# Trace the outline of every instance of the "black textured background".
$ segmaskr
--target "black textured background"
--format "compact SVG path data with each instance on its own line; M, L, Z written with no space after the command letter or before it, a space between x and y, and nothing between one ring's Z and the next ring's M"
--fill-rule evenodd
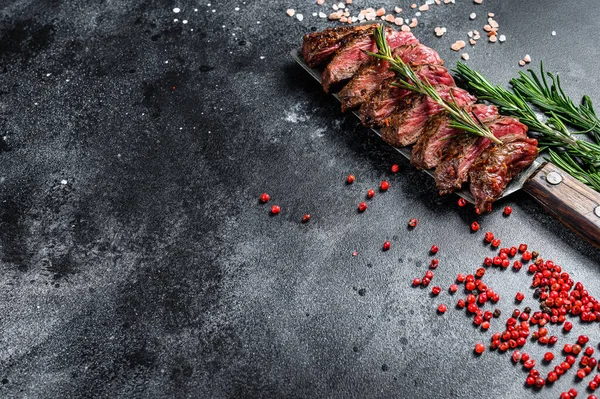
M600 253L545 214L534 201L519 193L499 202L493 214L477 218L471 207L457 208L455 196L438 198L432 179L412 167L351 115L342 115L337 104L288 57L306 32L335 25L311 15L320 8L312 1L49 1L2 2L0 33L0 397L128 397L267 397L492 398L555 397L574 384L583 396L585 383L575 383L573 370L552 387L539 392L522 387L526 374L505 355L488 352L478 359L471 354L474 343L490 341L454 305L446 290L436 299L409 284L425 272L432 243L441 247L434 283L446 289L458 272L472 272L491 251L481 241L484 231L493 230L508 246L525 242L572 273L598 296ZM436 48L451 67L459 57L449 46L472 29L482 30L486 12L494 12L507 41L491 45L482 40L471 50L469 64L503 85L518 72L517 62L527 53L564 77L564 85L575 99L586 93L600 103L598 28L600 8L596 2L484 0L483 5L457 0L459 4L436 7L423 15L415 32L421 41ZM485 280L504 297L498 306L508 315L517 289L528 294L522 306L535 306L527 274L490 270ZM391 180L391 190L372 199L366 213L358 215L355 206L383 179ZM585 330L596 348L600 337L597 325L577 325L572 334L561 337L554 352ZM410 17L409 1L354 1L354 8L400 5ZM273 218L257 198L266 190L283 211ZM538 361L546 349L531 342L525 347ZM305 14L303 23L284 15L288 6ZM449 32L441 39L432 35L434 26L446 26ZM421 220L415 231L405 229L412 216ZM468 226L476 219L483 230L471 235ZM358 176L353 186L343 184L348 172ZM438 317L435 310L444 301L451 309ZM512 205L514 214L506 219L499 209ZM382 253L381 244L391 239L393 249ZM305 212L313 215L309 224L298 223ZM401 173L391 175L391 164L400 163ZM467 18L473 10L479 14L474 22ZM502 329L497 320L491 330Z

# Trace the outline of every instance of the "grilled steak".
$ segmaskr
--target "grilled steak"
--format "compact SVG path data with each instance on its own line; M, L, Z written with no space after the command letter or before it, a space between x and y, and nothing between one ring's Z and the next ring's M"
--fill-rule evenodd
M436 185L441 194L449 193L461 187L464 182L468 179L468 173L478 156L490 146L491 141L485 138L463 135L452 141L443 159L435 170L435 177ZM519 122L516 118L502 116L490 121L484 122L490 129L495 137L502 139L505 136L513 136L526 137L527 127ZM478 119L483 121L483 117Z
M423 65L443 65L444 63L436 51L422 44L417 43L415 44L404 44L399 46L393 50L393 55L401 58L403 62L412 66Z
M395 79L391 78L384 81L368 101L364 102L360 109L361 120L364 125L369 127L378 126L383 126L386 119L390 117L398 108L403 108L401 101L403 97L411 92L391 85ZM429 65L424 65L415 67L415 72L420 79L426 78L434 85L438 85L455 86L454 80L445 68L441 66Z
M443 112L431 117L424 127L422 136L420 136L412 150L410 162L417 168L426 169L431 169L436 167L441 160L446 150L452 143L454 138L458 137L465 132L454 128L449 125L451 118L447 113ZM482 104L477 104L472 107L471 111L481 120L489 120L490 116L494 117L498 114L495 107Z
M421 134L428 120L433 116L439 113L443 112L443 108L429 97L416 94L410 94L411 100L408 105L392 114L385 122L385 126L381 129L382 139L393 146L402 147L415 143ZM449 101L453 98L459 106L463 107L468 106L474 103L477 99L461 88L438 85L435 88L442 98ZM419 96L419 100L411 98Z
M383 81L394 76L393 72L389 70L389 62L378 59L374 59L363 65L358 72L340 92L339 95L342 102L342 111L344 112L361 104L368 100L378 88ZM404 62L413 66L420 66L428 64L435 65L442 65L443 62L437 53L432 49L421 44L415 44L411 45L402 45L393 49L393 54L399 56ZM455 85L453 81L451 85Z
M302 55L306 63L312 68L317 66L329 60L342 44L344 38L353 33L368 31L372 32L377 26L377 24L370 25L350 26L344 26L326 29L320 32L315 32L304 35L303 40Z
M368 31L361 32L352 34L343 39L343 43L323 72L322 77L322 84L325 92L329 92L332 86L352 78L362 66L368 62L372 58L363 51L377 52L377 46L372 32ZM409 32L400 32L390 29L386 29L386 38L389 45L393 48L407 44L418 43L418 40Z
M535 160L538 154L537 140L524 137L520 135L509 135L502 139L503 145L491 145L480 155L472 167L469 173L470 179L470 190L476 201L476 209L482 212L487 212L491 211L493 201L499 197L512 179Z

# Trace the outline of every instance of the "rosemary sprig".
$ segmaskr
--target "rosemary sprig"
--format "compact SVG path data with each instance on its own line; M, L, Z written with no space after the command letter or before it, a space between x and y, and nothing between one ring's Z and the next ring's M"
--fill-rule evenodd
M566 128L563 118L558 117L556 113L550 110L547 111L547 118L545 122L539 119L525 97L518 92L514 92L498 85L494 85L481 74L471 69L463 63L459 62L455 72L480 99L489 101L497 106L505 114L517 117L533 131L538 133L537 137L542 148L548 148L551 160L560 167L579 180L600 192L600 145L575 138Z
M560 76L544 71L543 63L540 63L540 73L539 77L533 70L529 69L529 76L520 70L518 78L513 78L510 82L513 87L514 91L518 93L529 102L533 104L548 115L551 114L577 129L582 129L574 134L592 133L597 143L600 144L600 119L596 116L591 99L587 95L583 97L581 105L575 105L571 98L566 95L561 86ZM548 76L550 84L547 79Z
M385 31L383 25L379 25L374 34L378 49L378 53L367 52L367 54L390 62L390 69L394 71L399 79L395 84L402 88L426 95L443 108L451 117L450 126L477 136L485 137L497 144L502 143L490 130L467 111L460 107L454 99L447 101L442 98L429 81L420 79L412 69L397 56L394 57L385 37Z

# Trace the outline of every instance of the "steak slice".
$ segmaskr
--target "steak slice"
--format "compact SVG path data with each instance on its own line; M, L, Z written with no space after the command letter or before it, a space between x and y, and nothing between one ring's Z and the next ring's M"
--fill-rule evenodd
M450 126L451 117L447 113L443 112L431 117L424 127L422 136L420 136L412 150L410 162L417 168L426 169L431 169L436 167L440 162L447 149L452 143L454 138L460 136L464 132ZM479 120L486 120L497 115L497 109L492 106L487 106L483 104L476 104L470 110L477 116Z
M418 96L421 100L413 100L410 105L398 110L385 121L386 126L381 129L382 139L393 146L402 147L415 143L421 134L428 120L433 116L439 113L444 112L443 108L429 97L417 94L413 94L410 96ZM451 87L439 85L434 87L442 98L449 102L453 97L459 106L464 107L471 105L476 101L476 98L464 90L456 87Z
M312 32L303 36L302 56L309 67L313 68L329 60L342 44L344 38L353 33L368 31L372 32L378 25L376 24L352 26L342 26L334 28L329 28L319 32Z
M363 51L377 52L377 48L374 36L370 31L363 32L352 34L343 39L343 43L325 69L322 74L322 83L324 90L328 93L333 86L351 78L357 73L359 69L372 58ZM405 44L418 43L418 41L412 33L408 32L399 32L388 28L386 31L386 39L390 47L394 48Z
M404 44L399 46L393 50L393 55L401 58L403 62L411 66L424 65L438 65L442 66L444 62L436 51L431 48L419 43L411 44Z
M535 160L538 154L537 140L517 135L507 135L502 139L503 145L491 145L481 154L473 165L469 173L470 181L470 190L476 202L476 208L481 212L487 212L491 211L493 202L500 196L512 179Z
M436 185L441 195L452 192L456 189L459 189L468 178L468 173L478 156L490 146L491 142L488 138L478 137L464 134L454 140L448 148L444 157L436 169L434 174ZM491 121L485 121L481 118L478 118L483 121L497 138L501 139L505 136L513 136L526 137L527 127L521 123L515 118L503 116Z
M342 111L344 112L361 104L368 100L378 88L384 80L394 77L395 73L389 70L390 64L386 61L375 58L360 68L358 72L340 92L339 95L342 102ZM413 66L420 66L428 64L435 65L441 65L444 63L436 52L430 48L421 44L414 44L412 45L402 45L392 49L394 54L400 57L404 62ZM454 85L453 79L450 85Z
M360 109L360 113L362 124L369 127L378 126L383 126L385 120L389 117L399 108L403 97L411 92L391 85L395 80L395 78L390 78L385 80L367 101L363 103ZM421 79L427 78L432 85L438 85L455 86L454 80L445 67L433 65L423 65L414 68L417 75Z

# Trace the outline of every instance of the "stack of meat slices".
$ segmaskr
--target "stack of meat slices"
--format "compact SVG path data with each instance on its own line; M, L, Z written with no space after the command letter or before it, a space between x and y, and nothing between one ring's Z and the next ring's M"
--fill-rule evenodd
M392 84L397 80L388 62L368 55L364 51L378 52L373 34L377 24L349 27L332 28L305 35L302 50L303 59L311 67L323 66L322 84L326 92L338 91L343 111L358 108L362 123L366 126L380 128L383 140L394 146L400 147L412 145L411 163L420 169L435 169L435 182L441 194L452 193L468 181L478 209L483 212L490 211L492 202L500 196L510 181L522 170L529 166L538 155L537 141L527 137L527 127L514 118L500 115L494 105L476 104L477 99L466 91L456 86L453 78L443 66L443 61L434 50L421 44L412 33L395 31L389 27L385 28L386 39L393 53L411 67L419 78L430 82L443 99L455 101L477 120L486 125L503 144L497 145L488 139L470 135L451 127L451 118L438 104L426 96L403 89Z

